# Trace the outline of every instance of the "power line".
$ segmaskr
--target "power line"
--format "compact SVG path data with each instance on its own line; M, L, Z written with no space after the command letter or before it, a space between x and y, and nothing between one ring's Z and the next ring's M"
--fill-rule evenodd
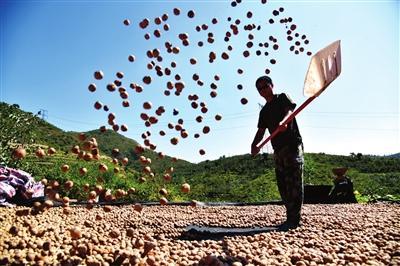
M354 128L336 127L324 127L312 126L302 125L301 127L313 128L318 129L326 129L345 130L356 130L375 131L393 131L395 132L400 130L398 129L392 129L374 128ZM221 128L214 129L214 131L227 130L231 129L248 128L255 125L243 125L239 126L235 126L231 127Z
M305 127L321 129L334 129L357 130L361 130L384 131L396 131L399 129L388 129L366 128L352 128L330 127L326 127L306 126L302 125L302 127ZM244 118L249 117L254 117L258 112L251 111L253 112L235 113L227 114L223 116L223 120L228 120ZM99 124L95 123L90 123L90 122L71 119L56 116L52 115L50 118L69 122L74 123L99 126ZM329 114L343 114L348 115L357 114L361 114L361 112L314 112L308 113L302 115L317 115L322 114L324 115ZM49 118L47 110L40 109L39 114L42 115L42 119L46 119ZM254 124L250 124L252 125L247 125L237 126L219 129L215 130L232 129L243 128L245 127L254 126ZM168 126L169 123L158 123L152 125L152 128L156 128ZM196 118L184 121L186 125L191 124L197 124ZM202 120L208 122L215 122L212 117L207 117ZM136 124L131 124L131 126L144 126L144 123L134 123ZM376 116L360 116L367 118L383 118ZM390 112L384 112L380 113L373 113L375 114L379 114L392 113ZM385 117L388 118L393 118L391 117Z
M68 122L88 125L92 125L99 126L99 124L87 122L88 121L83 121L65 118L59 117L53 115L49 117L57 120L66 121ZM235 113L222 116L224 120L236 119L240 118L254 116L248 112L246 113ZM152 125L152 127L166 126L170 123L160 123ZM186 124L192 124L197 123L195 119L189 119L191 120L186 120ZM138 123L134 124L130 124L133 126L142 126L145 124L141 123ZM209 117L203 119L206 121L213 120L213 118Z
M353 118L351 117L364 118L396 118L400 116L397 114L390 114L378 113L372 114L374 113L369 114L357 113L343 113L337 112L339 113L331 112L311 112L309 113L305 113L302 115L307 116L333 116L346 117Z
M70 119L59 117L53 115L49 117L57 120L68 121L66 122L76 123L90 125L94 125L98 126L99 125L95 123L91 123L86 121L82 121Z
M344 130L350 130L373 131L395 131L393 132L399 131L399 129L395 129L377 128L355 128L337 127L324 127L306 126L302 125L302 127L314 128L319 129L327 129Z
M319 113L328 114L326 113L338 114L342 113L343 114L392 114L399 115L399 113L397 112L357 112L341 111L323 111L319 111L315 112L309 112L312 113Z
M48 111L44 109L39 109L38 115L40 115L42 120L47 120L48 116Z

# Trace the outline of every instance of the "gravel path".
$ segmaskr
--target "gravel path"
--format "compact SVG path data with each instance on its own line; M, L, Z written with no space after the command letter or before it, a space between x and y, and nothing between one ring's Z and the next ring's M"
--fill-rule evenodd
M144 206L141 212L135 211L132 205L88 209L81 207L53 207L32 215L29 208L0 208L0 264L15 265L316 265L320 264L333 265L400 265L400 204L371 204L327 205L303 205L303 225L299 228L285 232L276 231L248 236L234 236L221 239L194 240L190 241L179 239L186 226L190 224L229 227L255 227L276 225L284 221L284 207L277 205L255 206L192 207L188 206Z

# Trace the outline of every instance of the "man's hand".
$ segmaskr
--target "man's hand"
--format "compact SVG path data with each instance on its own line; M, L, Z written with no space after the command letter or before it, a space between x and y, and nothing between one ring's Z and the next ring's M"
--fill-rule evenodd
M260 150L261 149L257 147L257 145L262 139L264 135L266 129L264 128L258 128L257 132L252 143L251 148L251 155L254 156L258 154Z
M277 128L279 132L283 132L286 131L287 127L287 124L285 124L282 122L280 122L278 128Z
M284 118L283 118L281 122L279 122L279 127L278 125L277 129L279 132L283 132L286 131L289 122L287 123L285 123L289 117L290 117L293 112L287 107L285 110L286 114Z
M256 145L252 145L251 148L251 155L254 156L258 154L260 150L261 149L256 146Z

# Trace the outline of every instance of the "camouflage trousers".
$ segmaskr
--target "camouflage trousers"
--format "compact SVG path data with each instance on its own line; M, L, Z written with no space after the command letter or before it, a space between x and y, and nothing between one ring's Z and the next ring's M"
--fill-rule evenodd
M303 167L304 163L303 150L303 145L301 144L296 148L292 148L287 146L274 153L275 170L278 188L283 202L286 208L287 221L293 223L299 223L301 218L301 209L304 195L303 184Z

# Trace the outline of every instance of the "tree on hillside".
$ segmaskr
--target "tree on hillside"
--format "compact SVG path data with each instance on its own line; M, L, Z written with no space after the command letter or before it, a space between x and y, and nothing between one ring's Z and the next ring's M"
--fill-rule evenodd
M18 161L14 160L12 157L12 152L16 147L21 146L23 147L27 144L34 143L34 135L32 129L36 126L38 121L37 117L29 113L25 113L20 110L18 104L11 105L1 102L0 105L0 123L1 127L0 134L0 163L11 167L15 167L18 165Z

